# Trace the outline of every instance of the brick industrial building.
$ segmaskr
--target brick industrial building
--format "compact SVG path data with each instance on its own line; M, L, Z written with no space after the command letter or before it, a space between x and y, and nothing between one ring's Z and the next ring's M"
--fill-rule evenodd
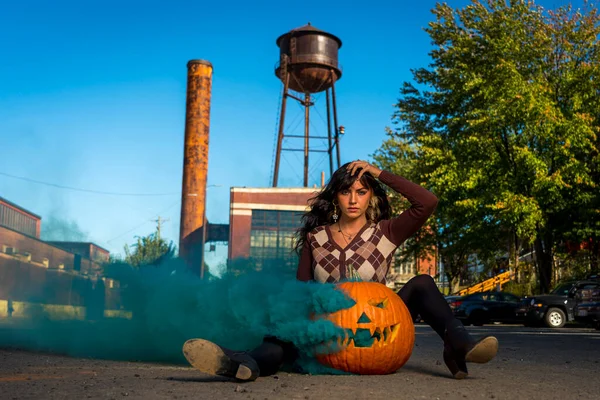
M259 188L231 187L230 192L230 221L228 258L231 260L239 258L246 258L263 259L274 258L291 260L296 256L291 253L292 247L292 238L295 231L301 223L300 217L306 211L309 199L317 193L317 188Z
M0 196L0 243L2 254L12 256L36 265L51 269L74 271L85 274L93 273L99 269L99 263L109 261L109 251L93 243L83 242L43 241L40 238L41 230L41 217Z
M1 197L0 198L0 226L8 227L29 236L38 238L39 240L41 229L41 217Z
M101 263L109 260L109 252L93 243L65 242L46 242L40 239L41 225L41 217L3 198L0 198L0 317L19 312L19 307L14 305L29 303L39 303L77 307L102 304L108 308L117 308L118 296L112 289L117 289L119 283L109 279L103 279L101 275ZM97 310L87 310L88 316L97 316L103 311L100 306Z

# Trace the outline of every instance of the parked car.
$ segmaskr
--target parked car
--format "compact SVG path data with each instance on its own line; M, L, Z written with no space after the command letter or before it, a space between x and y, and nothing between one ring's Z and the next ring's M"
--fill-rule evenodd
M497 322L523 322L517 316L516 311L521 301L520 297L508 292L489 291L487 292L475 293L459 298L452 300L449 304L454 313L455 317L461 320L464 325L472 325L480 326L486 323Z
M576 304L576 295L579 290L596 287L600 286L600 280L593 276L585 280L562 282L550 294L534 296L524 299L517 311L517 317L524 319L525 325L533 326L542 324L551 328L561 328L568 322L575 321L575 317L574 308Z
M591 302L576 304L574 309L576 321L594 326L598 330L600 330L600 301L596 302Z
M454 295L447 295L446 297L445 295L445 300L446 300L448 304L450 304L456 300L464 296Z
M574 315L576 321L587 325L591 325L600 330L600 281L596 285L590 284L586 285L575 293L575 298Z

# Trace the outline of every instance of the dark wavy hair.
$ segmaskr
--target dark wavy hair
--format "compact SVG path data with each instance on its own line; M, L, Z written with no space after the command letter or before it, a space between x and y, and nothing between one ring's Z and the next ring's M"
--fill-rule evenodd
M338 193L351 187L355 183L358 172L362 169L357 169L354 175L350 175L350 170L346 167L351 163L346 163L336 170L327 185L315 196L310 199L310 210L305 213L302 217L302 226L296 231L295 238L296 243L294 249L299 255L307 238L307 234L317 227L328 224L333 222L334 205L333 203ZM391 209L386 192L383 185L369 173L364 173L359 181L367 188L372 189L373 195L371 202L371 206L367 213L367 219L371 222L377 223L381 220L390 218L391 213Z

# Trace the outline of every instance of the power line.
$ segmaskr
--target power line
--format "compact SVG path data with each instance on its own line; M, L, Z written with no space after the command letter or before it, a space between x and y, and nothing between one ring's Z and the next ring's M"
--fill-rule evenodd
M0 176L1 175L11 178L30 182L58 188L63 189L82 192L97 194L119 196L134 196L143 197L160 196L164 196L179 195L181 192L159 193L132 193L112 192L95 190L78 188L50 183L23 177L0 172Z
M133 231L150 222L157 221L155 220L146 219L145 221L138 225L106 241L105 243L109 243L115 240L120 238L125 235ZM177 204L179 203L179 200L176 201L169 206L163 210L162 210L156 215L159 216L162 214L164 214Z

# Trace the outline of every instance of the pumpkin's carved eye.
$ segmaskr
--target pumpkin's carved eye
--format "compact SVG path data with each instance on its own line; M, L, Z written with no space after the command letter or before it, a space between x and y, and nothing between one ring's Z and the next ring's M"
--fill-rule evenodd
M388 303L388 298L383 298L385 299L372 299L368 301L368 304L375 307L384 309L387 307Z

